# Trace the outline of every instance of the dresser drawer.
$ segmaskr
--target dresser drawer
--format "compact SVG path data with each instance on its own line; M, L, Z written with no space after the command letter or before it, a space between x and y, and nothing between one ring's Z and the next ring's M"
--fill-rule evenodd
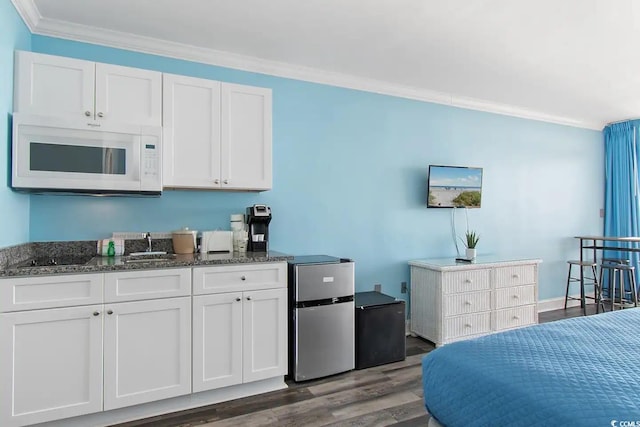
M445 319L445 327L443 332L444 340L446 341L465 336L491 332L491 313L489 312L482 313L471 314L453 317Z
M443 313L445 317L477 312L488 311L491 309L491 291L481 291L479 292L475 292L456 294L449 294L444 297L444 302Z
M103 300L103 274L97 273L95 274L63 275L0 279L0 312L53 308L97 304L101 304Z
M104 294L104 299L106 303L129 301L186 296L191 296L191 268L182 268L178 269L167 269L132 271L123 272L105 273Z
M519 265L521 266L501 267L495 269L496 279L496 287L505 287L536 283L536 265Z
M514 307L532 304L536 303L535 291L535 285L527 285L525 286L516 286L504 288L498 288L496 291L496 309Z
M226 266L204 267L193 268L193 295L229 292L267 289L287 287L287 264L283 262L273 263L245 264Z
M470 270L451 272L446 272L442 273L442 293L447 294L485 290L489 290L491 287L491 275L489 269L482 269L478 270Z
M496 330L504 330L538 323L537 322L536 304L514 308L498 310L496 312Z

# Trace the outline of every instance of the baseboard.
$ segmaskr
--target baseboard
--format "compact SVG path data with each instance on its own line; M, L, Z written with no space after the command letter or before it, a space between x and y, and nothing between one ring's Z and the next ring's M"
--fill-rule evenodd
M565 297L557 297L538 301L538 312L543 312L555 310L564 308ZM580 306L580 300L569 300L566 307L573 307ZM573 295L574 298L578 298L581 296L579 295Z

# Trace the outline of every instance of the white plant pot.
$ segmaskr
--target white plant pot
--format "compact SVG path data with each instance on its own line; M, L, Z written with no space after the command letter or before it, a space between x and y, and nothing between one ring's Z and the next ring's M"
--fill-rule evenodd
M476 258L476 249L474 248L466 248L466 258L471 260Z

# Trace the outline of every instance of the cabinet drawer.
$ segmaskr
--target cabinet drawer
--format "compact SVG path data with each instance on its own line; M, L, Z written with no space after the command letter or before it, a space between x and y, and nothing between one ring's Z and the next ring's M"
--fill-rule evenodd
M528 305L528 306L506 309L496 311L496 330L504 330L538 323L537 322L536 304Z
M184 268L182 269L171 269L151 270L105 273L104 298L107 303L114 302L131 301L172 297L189 296L191 293L191 268Z
M198 267L193 269L193 291L194 295L216 293L266 289L285 287L287 286L287 264L283 262L276 263L244 264L230 266Z
M457 337L487 333L491 331L491 312L486 312L484 313L471 314L460 316L447 318L445 320L444 341L454 339Z
M442 273L442 292L446 294L484 290L489 290L491 287L491 277L489 269L483 269L479 270L474 270L451 272L446 272Z
M101 304L103 300L103 274L94 274L47 276L20 278L9 278L0 280L0 312L27 310L96 304Z
M491 291L482 291L478 292L457 294L450 294L445 296L444 302L443 313L445 317L469 313L488 311L491 309Z
M496 275L496 287L505 287L536 283L536 265L520 265L522 266L500 267L495 269Z
M528 285L524 286L517 286L505 288L500 288L496 290L496 309L499 309L527 305L535 303L535 285Z

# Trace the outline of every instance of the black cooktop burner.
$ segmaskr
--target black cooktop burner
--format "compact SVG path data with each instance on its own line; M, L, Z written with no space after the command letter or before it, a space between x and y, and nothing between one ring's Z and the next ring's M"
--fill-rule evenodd
M17 268L46 267L54 266L73 265L83 265L90 261L94 257L91 255L69 255L71 256L44 257L34 258L18 265Z

